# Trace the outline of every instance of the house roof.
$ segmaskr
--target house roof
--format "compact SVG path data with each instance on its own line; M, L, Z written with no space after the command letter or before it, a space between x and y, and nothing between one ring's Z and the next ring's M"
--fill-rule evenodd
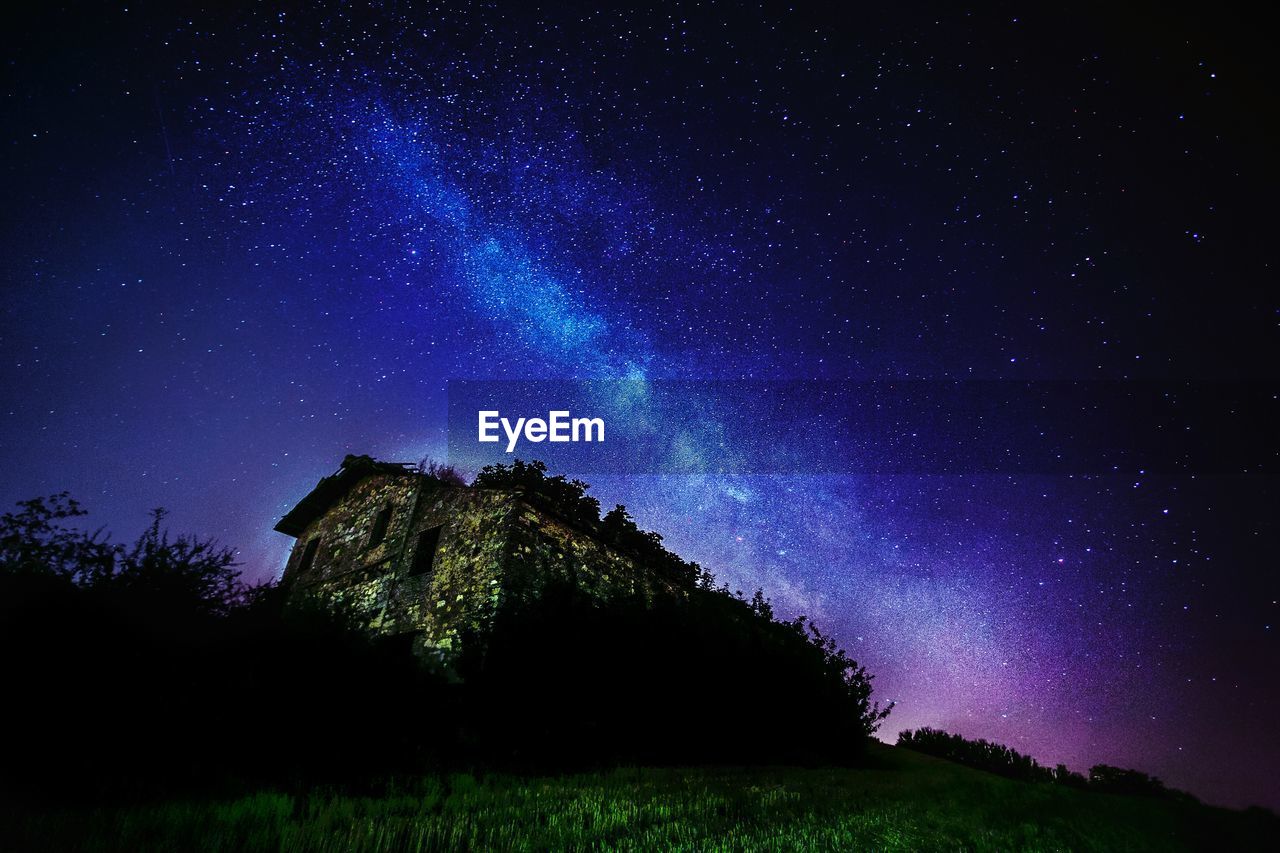
M382 462L365 455L346 455L337 472L324 478L277 523L273 530L295 537L299 536L313 520L321 515L366 477L375 474L412 475L416 473L411 463Z

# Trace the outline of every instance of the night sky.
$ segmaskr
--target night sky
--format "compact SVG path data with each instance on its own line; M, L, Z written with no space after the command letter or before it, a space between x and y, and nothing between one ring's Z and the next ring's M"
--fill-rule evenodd
M113 6L30 10L5 26L0 453L3 503L69 488L117 536L137 533L152 506L170 507L172 525L235 545L249 577L276 577L292 542L271 526L349 451L398 460L446 457L446 381L461 379L819 380L837 386L884 380L1197 380L1275 388L1280 310L1272 259L1276 238L1273 94L1258 24L1207 13L1199 17L885 8L804 11L707 5L628 13L421 4L322 9L264 4L240 11ZM675 551L746 592L762 586L783 615L809 614L876 675L877 697L899 703L880 736L925 724L1004 743L1050 764L1135 766L1215 803L1280 805L1276 443L1269 434L1237 469L1103 469L1083 458L1077 474L1023 467L885 474L865 458L766 476L590 476L602 505L624 504Z

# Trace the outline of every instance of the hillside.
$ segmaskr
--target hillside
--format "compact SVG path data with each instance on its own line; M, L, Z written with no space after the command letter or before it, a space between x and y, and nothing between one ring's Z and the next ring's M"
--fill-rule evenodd
M1277 819L1271 815L1077 791L1058 786L1016 782L901 749L876 744L864 769L743 768L637 769L558 777L426 777L370 797L317 792L299 795L268 791L227 801L171 802L120 809L12 811L4 819L0 848L28 850L267 849L578 849L600 846L631 848L808 849L1142 850L1259 849L1276 837Z

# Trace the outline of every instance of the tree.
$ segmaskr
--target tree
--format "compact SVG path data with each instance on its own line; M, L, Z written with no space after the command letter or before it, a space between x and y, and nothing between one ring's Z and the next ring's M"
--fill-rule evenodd
M94 577L95 585L163 601L170 605L208 615L224 615L245 598L246 590L236 566L234 550L216 545L215 540L183 535L174 538L161 526L167 512L160 508L153 510L151 524L130 547L117 547L112 573Z
M46 497L39 497L19 502L17 512L6 512L0 519L0 575L54 577L73 582L82 581L109 569L114 557L115 548L100 531L86 532L65 522L88 514L66 491Z
M53 579L101 593L119 592L165 600L168 605L205 614L225 614L245 597L248 588L241 582L232 549L220 547L214 540L185 535L174 537L163 527L166 510L154 509L150 526L129 546L113 543L101 529L87 531L66 522L88 514L75 499L65 492L18 502L19 511L0 515L0 576Z
M832 683L841 685L845 705L862 733L869 737L877 731L884 719L888 717L896 703L892 702L882 709L878 702L871 702L873 676L837 646L834 638L824 635L815 624L800 615L792 624L793 629L806 638L819 655L827 677Z
M419 473L424 474L446 485L464 487L468 485L463 475L454 466L437 462L429 458L423 458L415 468Z
M1095 790L1139 796L1163 797L1168 795L1169 791L1161 780L1140 771L1121 768L1104 764L1098 764L1091 767L1089 773L1089 787Z
M283 591L273 585L247 586L241 581L232 551L209 539L168 533L162 509L132 544L114 544L100 531L87 531L74 524L86 512L66 493L24 501L0 519L0 664L6 690L4 707L13 732L0 765L0 789L55 796L59 801L196 788L256 778L275 781L300 778L347 782L363 777L420 771L450 746L457 727L449 718L452 689L400 646L352 629L330 608L282 608ZM239 726L247 711L283 725ZM367 732L376 729L384 749L369 750ZM383 700L371 703L361 685Z
M757 588L750 603L751 611L762 619L771 620L774 618L774 612L771 601L765 597L762 588Z
M528 464L516 458L510 466L501 463L484 467L472 483L474 488L519 489L544 502L553 510L572 522L588 529L595 529L600 521L600 506L597 499L586 494L590 485L582 481L566 479L563 475L547 476L547 466L538 460Z

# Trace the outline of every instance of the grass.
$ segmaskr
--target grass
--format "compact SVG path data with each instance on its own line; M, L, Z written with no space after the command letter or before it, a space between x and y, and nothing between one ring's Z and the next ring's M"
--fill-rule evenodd
M308 851L601 849L773 850L781 849L968 850L1108 850L1259 849L1276 837L1274 817L1171 802L1114 796L1008 780L905 750L876 746L872 766L860 769L741 768L633 769L558 777L469 776L426 777L374 798L320 790L303 794L263 791L224 801L173 801L117 808L35 810L0 809L0 850L263 850Z

